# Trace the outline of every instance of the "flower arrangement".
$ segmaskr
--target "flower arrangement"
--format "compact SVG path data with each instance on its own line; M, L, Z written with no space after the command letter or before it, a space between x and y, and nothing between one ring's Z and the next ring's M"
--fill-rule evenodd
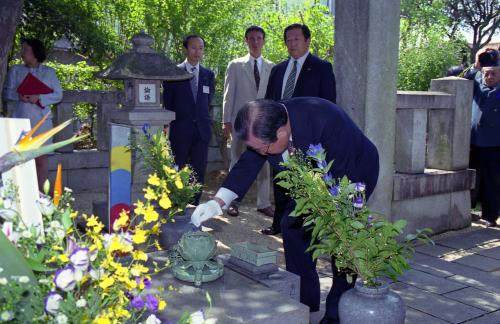
M429 242L428 234L430 229L419 230L416 234L408 234L403 242L399 242L398 237L402 234L407 222L403 220L399 220L393 223L387 220L380 214L370 209L365 203L365 185L361 183L351 183L347 177L335 180L329 171L333 162L326 163L326 151L319 145L310 145L305 155L300 151L291 156L288 161L283 163L287 169L278 175L280 185L288 190L289 194L297 202L292 216L304 217L303 226L311 230L312 240L309 248L315 259L323 254L334 256L337 268L349 274L355 274L359 276L365 286L372 287L378 286L380 278L388 276L394 280L402 273L409 268L408 259L412 257L414 252L413 245L418 241Z
M197 183L194 175L194 171L187 165L182 168L176 167L167 137L162 130L155 133L151 134L150 129L150 125L143 125L143 134L136 134L132 140L130 147L142 160L144 165L150 173L148 180L148 185L144 190L146 199L151 202L156 202L160 207L164 209L168 216L172 216L178 214L182 214L189 203L193 202L196 195L201 189L201 185Z
M111 323L130 321L135 323L149 312L154 323L155 312L163 310L166 306L166 302L156 295L146 294L142 291L151 285L151 275L161 270L154 261L152 267L147 265L148 255L136 246L148 241L149 234L156 229L146 230L146 224L156 222L154 218L139 222L132 228L127 227L130 221L127 213L123 212L115 223L113 234L105 234L101 232L104 226L95 216L82 215L85 225L85 231L78 231L76 224L77 214L70 206L71 192L65 188L56 206L50 196L44 195L38 202L43 215L43 232L38 228L27 226L15 209L15 198L11 193L15 191L7 185L2 191L0 207L0 215L4 220L2 228L4 234L26 260L29 269L25 270L28 275L17 276L7 273L12 271L11 260L1 259L0 286L0 315L3 320L13 320L17 322L53 322L57 323L78 322ZM5 241L2 246L2 250L7 249Z

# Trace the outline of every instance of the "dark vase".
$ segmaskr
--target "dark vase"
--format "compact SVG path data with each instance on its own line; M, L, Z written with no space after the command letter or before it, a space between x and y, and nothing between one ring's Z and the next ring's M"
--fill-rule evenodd
M405 313L406 311L404 302L399 295L390 291L388 283L382 283L382 285L374 288L365 286L358 280L354 288L347 291L342 295L339 304L339 316L341 324L377 323L378 324L403 324L405 320Z
M158 238L160 246L165 250L172 248L180 239L184 233L191 231L195 229L194 225L190 222L192 214L195 208L193 207L188 207L183 214L176 215L174 216L164 224L161 225L160 229L161 231ZM174 220L174 222L171 221Z

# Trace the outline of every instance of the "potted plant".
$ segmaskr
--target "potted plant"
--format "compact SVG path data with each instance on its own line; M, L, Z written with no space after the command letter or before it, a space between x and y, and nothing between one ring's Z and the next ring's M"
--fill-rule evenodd
M162 223L159 238L160 245L164 248L170 248L177 243L183 234L193 228L189 221L195 206L189 206L194 201L195 197L201 190L201 185L196 182L192 168L187 165L182 168L175 165L174 158L171 151L169 140L163 131L159 131L155 133L151 133L149 124L145 124L142 129L143 134L136 134L131 142L131 148L142 160L144 166L149 173L146 189L144 188L146 200L162 215L160 222ZM140 202L138 206L140 209L143 205Z
M309 248L315 259L322 255L334 256L336 265L339 270L358 278L355 288L344 293L339 303L339 315L342 323L404 323L405 308L402 300L397 294L390 292L386 278L394 280L409 268L408 260L413 257L413 246L418 241L429 242L429 229L420 230L415 234L409 234L402 241L400 237L407 223L404 219L391 223L380 214L370 209L365 203L365 187L363 183L351 183L348 178L334 179L329 171L333 162L327 163L325 150L319 145L310 145L305 155L300 151L291 156L285 164L286 169L278 175L280 185L287 189L296 204L293 216L304 218L303 226L311 230L311 243Z

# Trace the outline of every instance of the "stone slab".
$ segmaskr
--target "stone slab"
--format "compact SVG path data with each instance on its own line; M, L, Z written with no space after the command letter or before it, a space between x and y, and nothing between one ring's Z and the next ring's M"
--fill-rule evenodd
M229 254L222 254L217 256L217 259L221 260L225 266L246 276L253 278L265 278L270 274L274 273L278 271L278 265L274 263L257 266L234 257Z
M414 251L427 255L437 257L441 257L447 254L457 251L456 249L451 248L435 244L435 245L430 244L426 244L426 245L417 246Z
M492 247L493 248L478 246L480 247L478 247L474 249L474 253L485 256L491 258L495 259L500 260L500 246Z
M201 287L196 287L190 283L180 281L174 278L170 271L166 270L154 275L152 281L152 287L144 293L159 294L167 300L168 305L164 312L159 313L159 318L163 321L167 320L177 322L183 312L191 313L203 309L206 318L209 322L226 323L270 323L274 324L289 323L309 323L309 308L291 298L287 298L276 292L225 267L223 276L215 281L202 284ZM213 307L209 307L206 297L206 292L210 295ZM175 292L164 289L170 285L174 286Z
M449 280L455 281L465 285L471 286L484 291L494 293L500 294L500 275L486 272L480 271L473 269L469 275L461 275L457 274L447 278Z
M466 305L451 299L432 293L401 283L396 283L390 286L392 290L400 294L404 300L406 305L417 310L446 321L454 323L460 323L470 319L473 319L486 313L485 311L471 306Z
M411 199L446 193L469 190L472 188L475 177L475 170L469 169L451 171L432 169L426 168L422 174L409 174L395 173L393 179L394 184L393 195L393 200L395 201Z
M405 324L431 324L429 323L436 324L448 324L449 322L442 320L438 318L417 310L407 306L406 311Z
M453 291L462 289L467 286L450 281L440 277L435 276L413 269L404 273L398 280L405 283L419 288L424 290L438 294L442 294Z
M478 245L485 244L486 242L493 241L500 239L500 229L487 228L486 229L464 233L458 236L454 236L449 238L440 240L435 242L436 244L452 248L459 249L469 249L474 247Z
M434 91L397 91L397 109L455 109L455 99L453 95L444 92Z
M485 272L476 270L467 266L458 264L453 262L444 260L439 258L429 256L419 253L415 253L414 258L410 263L412 268L435 276L447 278L456 274L461 274L467 276L473 272L477 274L482 274L480 273L488 274Z
M463 289L444 294L443 296L448 298L453 299L468 305L491 312L492 311L500 310L500 294L489 293L476 289L472 287L467 288Z
M453 261L457 263L466 265L483 271L490 272L500 270L500 260L495 259L479 255L471 254L473 255L464 256Z
M414 109L410 110L397 110L396 115L395 155L395 169L397 172L408 173L423 173L425 168L425 154L426 138L427 116L427 111L423 109Z
M496 324L500 323L500 311L496 311L482 316L472 320L465 323L469 324Z

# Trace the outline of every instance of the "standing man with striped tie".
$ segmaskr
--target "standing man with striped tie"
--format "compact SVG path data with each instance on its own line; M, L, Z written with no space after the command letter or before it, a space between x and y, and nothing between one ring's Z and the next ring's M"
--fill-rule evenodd
M284 33L284 40L288 50L290 57L286 60L278 64L272 69L268 84L265 98L277 101L284 100L294 97L319 97L335 103L336 99L335 78L332 66L329 62L325 61L310 53L309 50L311 38L311 33L308 27L302 24L292 24L285 28ZM280 224L284 208L284 203L285 198L283 189L275 184L273 188L276 207L272 226L268 228L262 229L262 233L268 235L274 235L281 233Z
M174 111L176 115L175 120L170 124L169 137L172 151L177 165L182 168L186 163L193 167L198 182L203 184L207 162L208 150L208 145L211 135L211 119L209 113L209 107L215 91L215 82L214 73L200 64L206 44L200 35L187 35L182 43L187 57L178 67L184 69L193 75L193 79L182 81L164 82L163 86L164 108ZM200 193L195 199L194 204L199 203Z
M265 43L265 32L260 26L249 26L245 33L245 42L248 48L248 54L229 62L226 72L224 87L223 108L224 133L227 139L231 135L231 160L230 169L235 165L240 156L246 150L246 145L233 132L233 127L236 116L239 110L249 101L264 97L266 92L269 77L271 70L274 65L271 61L265 59L262 55L262 49ZM265 163L256 179L257 189L257 211L269 217L273 217L274 211L271 206L270 197L270 188L271 186L269 164ZM228 207L227 214L231 216L238 216L239 212L239 203L241 199L237 199Z

